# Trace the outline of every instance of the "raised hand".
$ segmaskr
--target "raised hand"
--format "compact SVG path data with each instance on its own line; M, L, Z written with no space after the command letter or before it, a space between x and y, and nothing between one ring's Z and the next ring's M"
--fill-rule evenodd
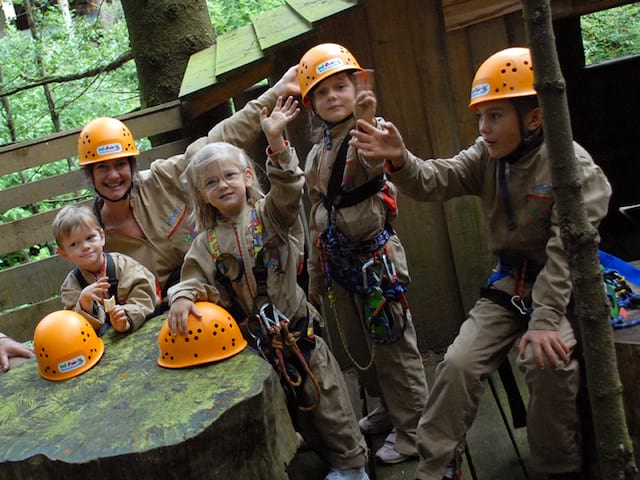
M393 167L397 169L402 168L406 160L406 149L402 137L394 124L390 122L386 122L382 125L375 126L364 120L357 120L356 124L356 128L351 131L352 138L349 143L357 150L359 155L368 160L375 160L380 161L389 160L393 163Z
M262 108L260 121L262 129L267 139L271 143L272 139L276 140L283 135L286 125L296 118L301 110L298 107L298 101L294 100L292 96L287 97L286 102L281 95L277 101L270 115L266 108Z

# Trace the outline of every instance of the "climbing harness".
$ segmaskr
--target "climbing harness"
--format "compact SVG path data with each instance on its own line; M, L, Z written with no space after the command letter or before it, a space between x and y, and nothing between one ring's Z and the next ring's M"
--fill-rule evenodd
M290 330L291 320L270 301L267 286L268 269L279 269L279 260L277 248L268 248L269 241L264 241L264 231L256 211L252 209L250 226L252 231L254 263L252 271L256 284L256 291L253 301L252 313L248 316L239 301L232 284L241 282L245 272L242 258L227 252L221 252L215 233L215 228L208 231L208 246L216 266L216 279L228 292L231 304L229 311L236 319L254 350L272 365L279 374L291 417L295 421L295 410L312 411L319 405L321 391L319 383L308 364L311 350L316 346L308 315L295 322L296 331ZM315 399L308 405L301 404L300 399L304 382L307 376L314 385L316 392Z
M322 267L329 284L329 298L335 314L341 339L347 353L354 365L361 370L368 369L373 363L374 349L367 365L363 366L354 359L347 347L335 306L335 296L331 288L333 280L346 290L356 295L361 300L364 327L374 344L390 344L398 340L403 334L409 313L406 295L407 287L399 282L394 263L389 253L387 242L394 233L391 227L386 228L373 238L360 242L352 242L337 228L336 221L337 210L355 205L380 192L388 197L388 187L383 173L366 183L350 190L345 189L344 175L350 136L348 134L341 144L332 169L326 195L321 195L322 202L329 215L329 224L326 230L319 235L318 242ZM404 311L404 317L401 327L394 329L393 318L388 308L391 301L399 301ZM394 209L396 204L392 201L388 208Z

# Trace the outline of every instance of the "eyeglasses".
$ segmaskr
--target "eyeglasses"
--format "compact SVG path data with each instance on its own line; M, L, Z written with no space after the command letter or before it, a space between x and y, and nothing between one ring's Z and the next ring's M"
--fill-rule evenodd
M242 172L236 171L231 171L233 172L228 172L224 174L222 178L213 177L206 180L205 183L205 187L209 189L216 190L220 185L221 181L223 181L227 184L231 184L237 182L242 174Z

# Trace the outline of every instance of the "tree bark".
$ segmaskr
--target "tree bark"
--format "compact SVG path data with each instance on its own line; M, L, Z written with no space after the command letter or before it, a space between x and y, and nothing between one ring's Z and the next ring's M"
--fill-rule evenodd
M602 479L636 479L638 474L634 461L632 446L625 419L622 396L622 389L617 367L612 331L609 321L609 306L604 290L598 255L599 235L588 220L583 201L573 146L569 112L566 95L566 86L560 69L553 30L550 4L549 0L522 0L527 37L534 65L535 85L544 116L543 125L546 143L550 157L555 197L561 224L561 234L568 258L573 284L573 290L581 338L600 474Z
M123 0L122 5L128 27L130 41L136 64L139 82L141 105L145 108L177 99L186 66L191 55L212 45L215 39L213 27L209 16L205 0Z
M35 479L64 480L109 478L131 480L230 478L235 479L264 478L287 479L286 466L295 454L296 440L278 377L269 364L248 350L220 362L182 369L167 369L157 366L158 351L157 340L162 318L153 318L131 335L116 334L112 329L104 335L105 353L98 363L79 376L56 382L45 380L38 373L36 360L29 360L0 377L2 396L0 407L0 480Z

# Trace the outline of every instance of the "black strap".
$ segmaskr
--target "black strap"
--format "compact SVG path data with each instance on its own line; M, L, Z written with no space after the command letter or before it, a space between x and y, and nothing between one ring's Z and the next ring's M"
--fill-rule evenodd
M507 218L507 225L509 230L514 230L517 225L517 219L512 206L510 193L506 178L506 167L507 161L504 159L499 160L499 188L503 204Z
M330 211L335 202L336 198L340 192L342 180L346 163L346 157L349 145L349 141L352 135L348 134L343 140L341 144L334 163L327 189L327 195L321 195L324 206Z
M342 190L342 180L346 164L346 158L351 136L349 133L341 143L331 174L326 195L321 194L321 198L324 205L327 210L346 208L355 205L379 192L384 186L386 181L383 173L366 183L352 190L346 191Z
M116 273L115 264L111 255L107 252L105 252L106 266L105 273L108 278L109 284L109 298L113 297L117 299L118 279ZM73 272L81 287L83 289L89 285L78 267L75 267ZM102 327L97 332L97 336L102 336L110 326L110 320L107 314L106 320Z
M523 319L527 320L531 317L529 313L525 313L512 303L513 296L499 289L482 287L480 292L482 297L487 299L507 309ZM530 299L526 298L522 300L526 306L530 306Z
M116 273L115 264L111 255L105 251L106 267L105 273L108 278L110 286L109 287L109 297L113 297L117 298L118 279ZM83 289L89 285L89 284L84 277L80 271L79 267L75 267L73 272L81 287Z
M508 358L505 359L498 368L499 376L503 384L511 412L513 427L516 428L520 428L526 426L526 409L510 363Z

